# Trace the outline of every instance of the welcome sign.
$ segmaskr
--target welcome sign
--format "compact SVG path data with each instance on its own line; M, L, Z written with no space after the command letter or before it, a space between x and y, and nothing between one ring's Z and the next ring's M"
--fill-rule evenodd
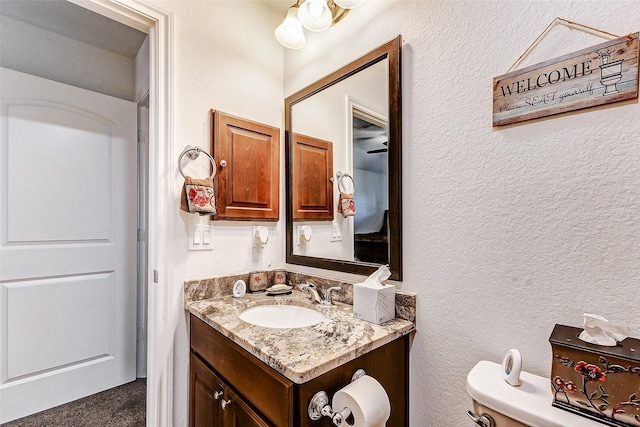
M500 126L585 108L616 102L638 97L639 33L635 33L551 60L496 77L493 81L493 126Z

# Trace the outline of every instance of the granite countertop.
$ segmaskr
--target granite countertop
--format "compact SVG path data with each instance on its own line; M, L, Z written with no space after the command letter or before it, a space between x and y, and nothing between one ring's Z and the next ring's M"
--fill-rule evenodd
M186 302L185 309L239 345L269 366L295 383L302 384L366 353L415 330L415 324L407 320L397 318L380 325L373 324L353 317L351 305L336 302L334 306L324 306L310 302L308 294L293 289L291 295L274 297L263 294L246 294L244 298L235 298L228 296ZM288 329L265 328L247 323L239 319L239 314L247 308L266 304L277 304L300 305L320 311L327 319L311 327Z

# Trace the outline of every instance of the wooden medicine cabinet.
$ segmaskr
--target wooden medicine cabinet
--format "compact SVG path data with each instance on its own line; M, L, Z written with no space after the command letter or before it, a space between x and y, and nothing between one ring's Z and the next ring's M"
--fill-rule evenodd
M293 187L294 220L333 220L333 146L331 142L300 134L293 134L292 167L294 181L300 184Z
M216 110L211 110L211 150L217 164L217 173L214 181L217 203L217 213L213 219L220 220L254 220L277 221L279 217L279 183L280 129L263 124L232 116Z

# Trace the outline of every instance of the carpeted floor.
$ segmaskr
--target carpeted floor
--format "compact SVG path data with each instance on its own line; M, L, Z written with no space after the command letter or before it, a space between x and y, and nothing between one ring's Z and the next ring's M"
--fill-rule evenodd
M73 402L43 411L39 413L7 423L0 425L3 427L144 427L146 423L146 379L138 379L138 380Z

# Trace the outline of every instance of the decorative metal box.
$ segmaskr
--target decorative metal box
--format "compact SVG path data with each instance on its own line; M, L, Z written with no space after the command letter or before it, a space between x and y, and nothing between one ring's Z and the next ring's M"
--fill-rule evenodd
M568 326L556 325L549 339L552 347L553 356L551 374L551 385L553 397L553 406L575 413L610 426L625 427L640 427L640 339L627 338L614 347L600 346L582 341L578 337L582 329Z

